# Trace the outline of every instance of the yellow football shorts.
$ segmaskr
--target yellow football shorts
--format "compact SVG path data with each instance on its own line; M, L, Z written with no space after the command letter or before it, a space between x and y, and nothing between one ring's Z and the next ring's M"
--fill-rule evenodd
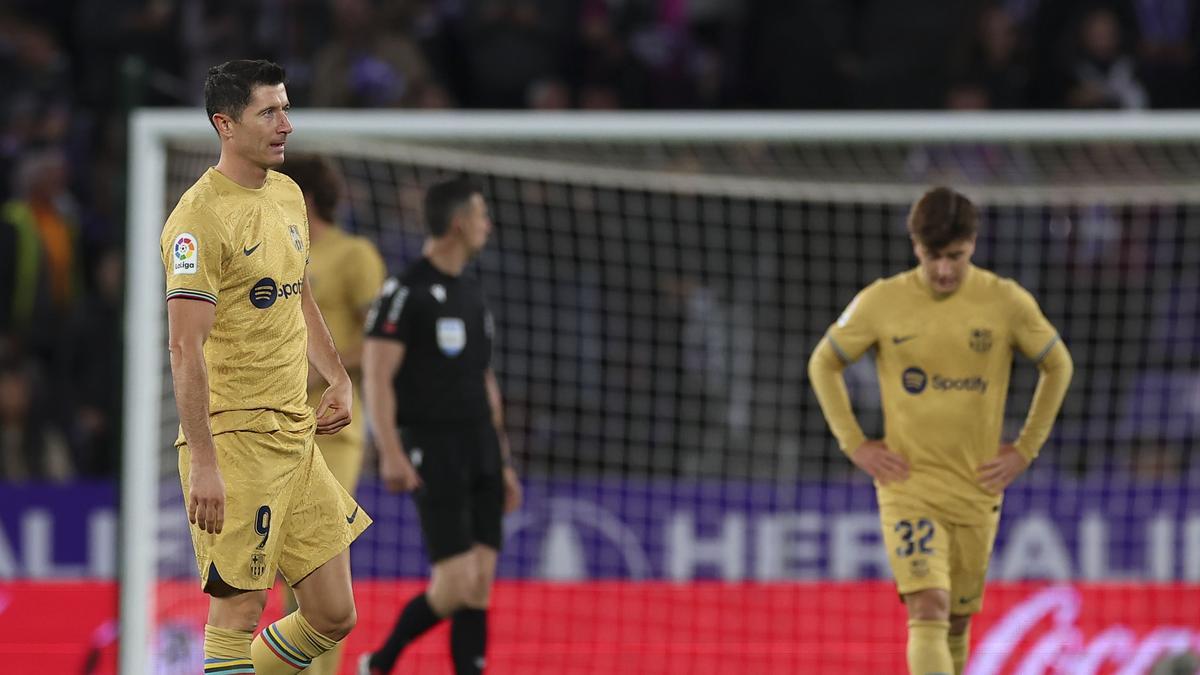
M353 496L361 473L365 442L366 415L361 404L361 398L356 392L352 405L352 422L335 434L322 436L319 441L319 447L326 464L338 482ZM319 403L323 389L310 391L308 403L315 410Z
M262 433L237 431L214 435L217 459L225 486L225 521L221 534L209 534L192 525L190 530L202 587L206 589L213 574L226 584L240 590L270 589L278 571L293 585L345 549L373 522L336 480L315 445L312 432L282 432ZM186 504L189 481L190 453L185 443L179 447L179 468Z
M985 581L999 520L998 512L989 523L976 525L950 524L933 509L914 503L892 503L879 506L884 543L899 593L903 595L926 589L944 589L950 592L950 614L966 615L978 613L982 608Z

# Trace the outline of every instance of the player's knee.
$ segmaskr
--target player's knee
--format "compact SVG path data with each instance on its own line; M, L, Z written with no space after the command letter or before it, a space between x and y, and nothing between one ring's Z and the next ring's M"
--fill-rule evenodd
M475 604L479 591L480 582L478 573L471 565L463 565L457 569L454 577L452 593L455 609Z
M942 589L928 589L908 594L905 599L910 619L930 621L946 621L950 618L949 609L949 595L947 591Z
M476 574L472 577L470 582L465 588L464 596L462 599L464 605L475 608L486 608L490 601L490 597L491 587L490 578L485 575Z
M218 627L243 631L253 631L260 619L266 603L267 595L265 591L252 591L223 596L214 596L210 602L208 624Z
M969 628L971 619L971 615L960 615L952 614L949 619L950 623L949 633L953 635L961 635L966 633Z
M342 639L353 630L357 623L357 612L355 607L351 605L346 613L339 618L335 631L338 635L337 639Z
M427 590L427 599L434 611L440 616L447 616L463 606L464 602L464 589L467 582L466 577L455 568L444 568L436 571Z
M310 620L310 624L320 633L332 640L339 641L346 637L355 627L357 620L357 614L355 606L352 604L323 612L321 616L313 618L317 620Z
M490 596L494 580L494 572L491 568L482 567L475 570L468 587L468 594L464 600L466 605L476 608L486 608L490 601Z

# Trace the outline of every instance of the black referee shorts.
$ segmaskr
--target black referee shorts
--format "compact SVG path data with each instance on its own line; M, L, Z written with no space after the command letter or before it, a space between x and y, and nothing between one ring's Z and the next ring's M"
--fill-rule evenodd
M467 551L475 544L482 544L499 551L501 547L504 488L499 440L492 423L486 422L477 425L449 426L407 426L400 429L404 448L423 481L423 486L412 494L419 514L426 550L433 563Z

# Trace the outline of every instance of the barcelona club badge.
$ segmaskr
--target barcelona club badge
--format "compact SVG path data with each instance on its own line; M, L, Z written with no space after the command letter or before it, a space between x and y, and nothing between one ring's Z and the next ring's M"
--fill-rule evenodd
M289 226L289 231L293 244L298 252L303 252L303 243L297 227L294 224Z
M265 555L262 551L257 551L251 554L249 570L252 578L258 579L266 572Z
M975 351L981 353L989 351L992 346L992 333L990 329L975 328L971 330L970 347Z

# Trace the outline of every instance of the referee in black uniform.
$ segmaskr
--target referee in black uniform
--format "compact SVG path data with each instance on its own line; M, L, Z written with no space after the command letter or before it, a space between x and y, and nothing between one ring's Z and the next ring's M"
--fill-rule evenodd
M478 281L464 274L464 268L486 245L492 226L481 190L465 178L434 184L424 196L428 234L422 257L400 276L388 279L368 316L363 356L364 397L380 458L381 476L389 490L412 493L419 513L424 541L432 564L432 576L426 591L407 602L385 644L359 660L358 675L388 675L403 648L448 616L451 621L451 651L457 675L484 671L488 605L502 538L501 515L520 507L521 487L510 463L499 388L490 364L494 327Z

